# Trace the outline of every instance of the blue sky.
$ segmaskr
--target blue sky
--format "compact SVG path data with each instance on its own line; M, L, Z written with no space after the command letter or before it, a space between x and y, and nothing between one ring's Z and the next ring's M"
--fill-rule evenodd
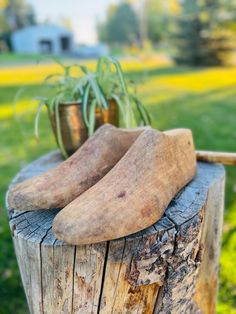
M92 44L96 42L96 20L104 18L106 10L109 5L110 4L119 2L119 0L27 0L27 2L33 6L37 15L39 22L43 22L48 19L55 24L63 18L70 19L73 29L75 36L75 41L81 43Z

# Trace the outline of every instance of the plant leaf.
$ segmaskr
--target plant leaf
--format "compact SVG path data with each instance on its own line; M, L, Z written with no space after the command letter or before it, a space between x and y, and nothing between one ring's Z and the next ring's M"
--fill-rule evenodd
M112 98L114 99L118 106L120 111L123 118L124 120L125 114L125 109L123 104L119 97L120 96L115 95L117 94L112 94Z
M84 96L83 94L82 101L82 113L85 124L88 129L89 127L89 122L87 116L88 112L87 114L88 108L88 103L90 88L91 88L90 85L87 85L85 89Z
M23 93L25 91L30 87L22 86L24 87L22 87L16 92L13 103L13 109L15 115L17 104L17 103L20 97Z
M139 99L133 95L132 96L132 97L135 103L137 108L140 115L141 120L143 121L145 125L151 125L151 118L147 110L143 105Z
M62 154L65 159L68 158L68 155L66 151L63 143L61 129L60 120L59 109L60 103L57 101L55 104L55 113L56 123L56 127L58 143L60 149Z
M34 130L35 136L38 141L39 138L39 122L40 116L42 109L45 104L45 102L43 101L41 101L38 106L37 112L35 117Z
M51 79L55 77L61 77L63 76L59 73L54 73L56 74L51 74L45 77L47 78L44 79L44 83L46 83Z
M95 98L92 102L91 107L90 105L89 120L89 126L88 131L89 137L93 135L95 127L96 115L96 100Z

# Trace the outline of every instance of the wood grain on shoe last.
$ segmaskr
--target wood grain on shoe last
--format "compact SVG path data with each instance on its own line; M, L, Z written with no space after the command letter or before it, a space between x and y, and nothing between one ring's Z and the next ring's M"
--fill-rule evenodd
M99 128L89 140L68 159L55 168L43 174L23 182L17 185L10 191L8 200L10 207L19 210L34 210L58 208L62 208L88 189L103 177L122 157L141 133L148 128L126 129L120 129L107 124Z
M142 133L124 156L109 173L96 184L64 208L56 217L53 224L53 230L57 238L65 241L71 244L86 244L99 242L114 239L134 233L151 225L161 218L165 209L176 193L194 177L196 169L196 158L191 131L186 129L180 129L168 131L163 133L150 129Z

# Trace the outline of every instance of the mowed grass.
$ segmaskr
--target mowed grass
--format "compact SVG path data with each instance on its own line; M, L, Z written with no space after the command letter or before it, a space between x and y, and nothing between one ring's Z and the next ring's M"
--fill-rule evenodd
M140 96L152 115L153 121L153 127L161 130L178 127L192 128L197 149L204 149L236 151L236 68L202 68L198 69L172 66L157 59L151 60L142 60L124 60L123 65L129 76L135 80L141 82ZM36 95L40 95L45 91L40 84L45 76L53 72L58 72L59 68L55 65L44 64L37 66L31 66L0 69L0 194L0 205L2 210L0 226L1 255L0 262L0 302L1 306L0 313L26 313L27 309L16 262L4 207L4 198L8 183L20 168L37 157L56 147L50 128L46 113L43 113L41 121L41 139L39 143L33 137L33 121L37 103L30 101ZM236 254L236 168L228 167L227 172L226 205L221 267L220 291L217 309L218 313L236 313L236 270L235 266ZM19 101L14 114L13 107L13 98L19 87L25 85L30 85ZM94 67L94 62L90 62L89 66Z

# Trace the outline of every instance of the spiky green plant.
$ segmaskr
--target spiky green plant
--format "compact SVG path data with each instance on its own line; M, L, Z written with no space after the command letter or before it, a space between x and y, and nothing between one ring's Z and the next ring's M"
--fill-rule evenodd
M151 120L149 115L146 109L136 95L132 84L128 84L123 71L121 65L118 60L112 57L106 56L102 57L98 60L96 73L98 85L106 96L107 99L114 99L118 106L120 111L121 116L123 120L125 127L129 128L137 126L140 122L146 125L151 124ZM136 117L138 112L139 122Z
M48 97L35 97L39 101L35 121L35 136L39 138L39 121L42 108L46 106L50 116L55 116L57 138L59 148L66 159L68 156L62 140L61 127L59 112L59 108L61 104L65 105L74 102L81 102L83 119L88 131L89 136L93 135L96 125L96 109L98 108L102 111L109 108L109 100L113 99L117 105L125 127L130 128L137 126L140 123L147 125L151 123L149 115L147 111L138 98L131 85L125 79L120 63L114 57L101 57L98 61L96 70L92 71L83 65L75 64L66 66L57 59L53 59L63 68L63 73L52 74L45 78L44 83L52 92L52 96ZM72 75L72 71L75 67L81 72L75 76Z
M48 97L35 97L39 102L37 111L35 119L35 135L37 139L39 136L39 123L40 115L43 105L47 107L49 115L52 117L55 115L56 132L58 144L64 158L69 157L65 149L62 139L61 126L59 112L59 108L61 104L65 105L74 102L80 102L83 96L84 86L85 83L84 78L77 76L72 76L71 72L74 67L77 67L77 65L72 65L66 66L59 61L57 59L56 62L63 68L63 73L57 74L52 74L46 77L43 83L52 90L52 96Z

